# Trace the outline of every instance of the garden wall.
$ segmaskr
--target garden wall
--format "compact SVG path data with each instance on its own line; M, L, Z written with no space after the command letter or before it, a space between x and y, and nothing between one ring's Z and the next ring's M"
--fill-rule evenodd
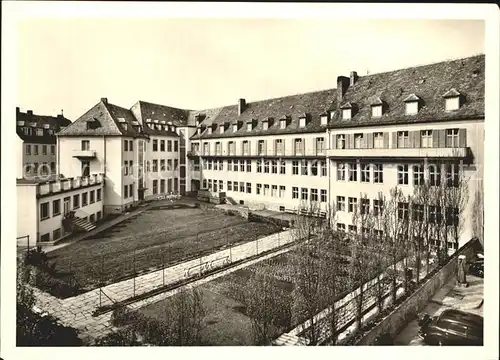
M458 257L460 255L465 255L468 261L474 257L476 252L480 251L482 247L478 239L474 238L465 244L453 254L450 260L417 290L398 306L385 318L370 331L359 340L355 345L372 345L377 337L388 332L394 339L399 332L425 308L429 301L439 289L445 285L456 272Z

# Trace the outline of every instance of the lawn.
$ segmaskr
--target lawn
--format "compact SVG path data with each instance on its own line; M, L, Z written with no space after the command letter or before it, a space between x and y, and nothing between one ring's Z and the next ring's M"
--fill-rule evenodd
M113 227L93 238L77 242L49 253L50 260L56 263L56 267L59 272L72 272L78 282L86 291L98 287L101 278L104 284L113 283L134 275L134 257L135 259L135 273L138 274L159 268L162 264L169 265L206 253L210 253L229 244L233 245L269 235L279 230L271 224L250 222L239 216L229 216L217 209L183 208L179 209L162 209L148 210Z

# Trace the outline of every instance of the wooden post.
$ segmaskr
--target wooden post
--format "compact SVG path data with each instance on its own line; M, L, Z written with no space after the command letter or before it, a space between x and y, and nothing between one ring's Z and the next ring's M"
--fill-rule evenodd
M457 281L459 286L463 287L467 287L468 285L466 278L466 256L464 255L460 255L458 256L457 269Z

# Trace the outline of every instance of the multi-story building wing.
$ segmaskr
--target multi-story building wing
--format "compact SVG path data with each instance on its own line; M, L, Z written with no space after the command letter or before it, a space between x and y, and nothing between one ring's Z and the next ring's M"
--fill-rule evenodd
M55 134L65 127L72 123L62 115L53 116L37 115L30 109L25 113L20 111L19 106L16 109L16 118L17 146L16 150L18 161L16 178L29 178L34 180L41 177L47 179L53 175L57 174L56 163L56 138Z
M86 176L92 174L103 173L105 178L104 195L104 213L119 213L133 206L139 200L138 180L134 173L134 164L139 164L139 143L147 139L140 125L130 110L109 103L105 97L101 101L70 125L58 134L58 162L61 174L67 177Z

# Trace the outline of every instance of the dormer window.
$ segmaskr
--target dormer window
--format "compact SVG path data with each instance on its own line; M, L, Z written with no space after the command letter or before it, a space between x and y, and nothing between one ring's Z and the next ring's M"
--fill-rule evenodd
M17 121L17 125L20 126L24 126L25 122L23 121Z
M383 103L381 99L377 97L371 103L372 117L376 118L377 117L381 117L383 113Z
M403 100L405 103L405 114L408 115L413 115L417 114L419 110L420 98L414 94L412 94Z
M285 129L287 125L287 123L286 119L281 119L280 122L280 129Z
M225 124L221 124L219 127L219 133L222 134L224 133L225 129Z
M269 119L264 119L262 122L263 126L263 130L268 130L269 126Z
M320 123L322 126L326 126L328 123L328 115L326 114L321 114L320 117Z
M348 120L352 118L352 107L351 103L347 103L341 106L342 115L342 119L344 120Z
M36 136L43 136L43 129L36 129Z
M209 126L208 129L208 133L209 135L212 134L212 126Z
M201 127L198 126L197 131L197 135L201 135Z
M233 125L233 132L237 132L238 130L238 124L236 123L234 124Z
M253 120L249 120L247 123L247 131L252 131L253 129L254 124L254 120L252 119Z
M299 118L299 127L302 128L306 127L307 121L307 116L306 114L302 114Z
M459 92L455 89L451 89L443 95L443 98L445 98L445 111L451 111L458 110L460 107L461 97L461 93Z

